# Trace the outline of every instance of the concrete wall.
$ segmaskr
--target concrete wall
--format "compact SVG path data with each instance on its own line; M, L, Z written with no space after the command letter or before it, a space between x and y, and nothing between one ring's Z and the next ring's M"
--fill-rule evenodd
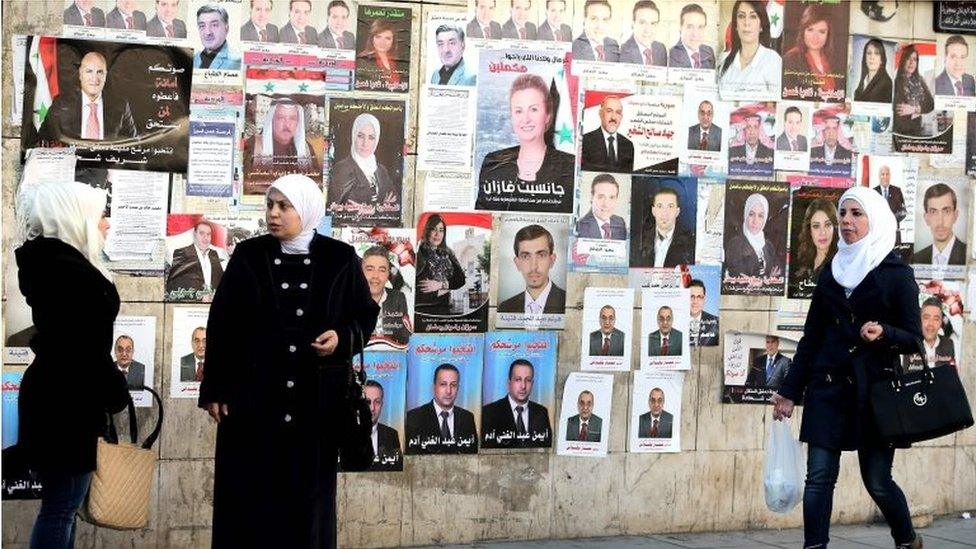
M799 507L784 517L765 510L762 486L763 449L771 414L768 407L720 404L722 384L721 346L696 350L683 389L681 454L627 454L625 448L631 381L629 373L615 373L613 416L609 455L603 459L570 458L539 451L508 452L486 451L474 456L406 457L403 472L341 475L339 487L340 545L347 547L371 547L510 539L555 538L798 526L802 521ZM139 531L119 532L79 523L77 547L209 547L215 426L192 400L165 399L166 419L157 448L160 454L149 527ZM976 428L897 453L894 473L913 507L928 506L935 514L976 508ZM123 315L157 315L156 364L168 364L171 306L161 303L162 279L118 277ZM623 277L573 274L569 275L567 329L561 333L557 393L570 372L578 370L582 296L586 286L625 286ZM59 34L63 2L50 0L2 1L4 45L13 34ZM19 130L7 123L11 93L11 52L3 49L3 169L3 251L7 252L12 218L12 194L19 177ZM858 522L872 519L876 508L861 485L854 454L845 454L833 511L835 522ZM781 298L722 298L722 324L725 329L771 331ZM3 502L3 547L26 547L39 502ZM863 29L888 36L932 38L930 3L915 4L913 27ZM976 329L968 322L963 335L962 376L971 400L976 396ZM423 173L405 191L407 226L412 225L411 197L422 196ZM169 394L168 375L157 367L155 385L163 395ZM415 30L420 25L423 9L415 9ZM152 413L141 413L142 422L153 419ZM922 158L923 171L932 171Z

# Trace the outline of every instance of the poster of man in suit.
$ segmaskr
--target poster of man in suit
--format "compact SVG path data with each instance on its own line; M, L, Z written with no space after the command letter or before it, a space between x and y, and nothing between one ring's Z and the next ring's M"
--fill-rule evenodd
M582 139L582 148L581 169L591 171L604 171L618 173L629 173L633 171L634 163L634 143L621 131L624 114L623 98L617 95L608 95L598 98L596 92L588 92L587 107L584 111L584 120L592 119L595 112L599 127L586 131L591 124L584 123L584 133ZM589 105L599 99L598 105L592 105Z
M634 177L632 187L630 261L630 267L644 267L667 268L695 263L697 214L698 210L698 179L693 177Z
M720 276L720 267L716 265L693 265L688 267L689 278L686 287L689 292L689 344L694 347L718 346L719 342L720 327L719 310Z
M629 175L594 172L583 172L581 179L581 193L577 203L577 213L571 236L571 259L570 267L575 271L589 271L625 273L628 263L629 233L628 222L624 216L629 217L631 179Z
M690 313L690 291L686 288L641 288L641 369L674 370L686 370L690 368L690 358L688 332Z
M818 175L840 177L851 177L854 160L854 145L853 134L844 122L849 116L846 106L840 105L814 111L813 118L813 137L810 149L809 170L810 175Z
M719 13L717 2L662 2L658 4L663 8L664 27L667 33L665 44L668 48L668 77L671 82L692 81L711 84L714 80L717 63L717 56L713 46L719 43L718 28Z
M630 370L632 352L634 292L633 288L617 288L587 287L584 292L581 338L581 370L586 371L626 371Z
M689 171L695 174L700 174L709 171L724 174L727 154L729 110L731 103L720 100L716 88L703 86L688 86L685 91L679 118L679 126L687 130L683 145L680 149L680 161L689 165Z
M136 407L148 407L152 405L151 395L146 391L137 390L144 385L150 387L154 386L156 339L156 316L139 316L119 315L114 322L112 353L116 367L125 374L132 398Z
M187 12L187 0L154 0L155 15L147 22L147 36L167 41L187 38L187 30L185 20Z
M773 176L774 156L773 150L774 142L772 133L775 122L775 103L749 103L741 105L730 113L729 126L731 128L728 152L728 175L759 176Z
M630 414L629 451L638 453L649 452L679 452L681 448L680 441L680 429L682 394L684 377L684 372L666 372L643 370L634 372L632 403Z
M727 331L724 336L724 384L722 401L726 403L759 404L769 404L769 399L777 391L790 368L797 342L777 334Z
M311 0L289 0L287 20L283 22L279 29L279 42L287 44L308 45L318 45L318 34L313 24L313 9Z
M273 6L273 0L251 0L247 19L240 29L240 40L243 42L276 43L279 41L279 29L277 25L271 22L271 18Z
M589 457L606 457L610 437L613 388L613 375L589 372L571 372L564 383L560 419L556 432L559 436L557 443L557 455L563 455Z
M561 329L565 320L567 267L564 255L568 238L569 216L553 214L500 214L501 232L498 249L499 283L494 285L497 289L497 309L496 326L511 328L530 327L548 329Z
M968 216L961 213L969 211L970 193L964 176L946 176L922 175L919 182L918 195L916 202L914 252L911 258L911 263L918 278L955 279L964 277L964 268L967 256L967 246L965 238L968 234Z
M573 61L583 61L615 63L619 61L620 51L620 45L616 38L619 18L614 16L612 4L607 0L588 0L583 3L582 16L582 31L572 42Z
M195 69L205 69L237 72L241 70L242 57L239 36L235 31L241 27L241 6L208 0L193 0L190 4L190 17L197 30L190 32L195 51L193 65ZM203 71L198 78L202 82L212 78L212 74ZM226 75L231 77L237 82L238 74Z
M903 356L903 365L907 370L914 371L922 369L926 363L931 368L942 366L955 366L959 364L962 330L964 322L964 290L963 283L959 281L918 280L919 290L920 315L923 339L922 344L924 355L920 353Z
M916 201L918 197L918 159L902 156L867 155L861 154L857 163L857 180L860 184L868 186L884 197L896 219L896 250L905 260L910 260L912 254L916 228Z
M549 410L554 410L558 334L552 331L520 332L488 332L485 337L485 366L482 384L481 436L482 448L551 448L553 441L553 424Z
M482 335L440 335L416 334L411 337L408 358L406 432L406 455L438 454L477 454L479 442L477 423L481 421L475 412L481 408L481 394L484 342Z
M66 7L63 13L63 24L67 26L71 26L101 28L106 26L106 16L104 11L100 7L96 6L95 0L65 0Z
M976 70L976 59L971 52L976 43L972 38L957 34L947 35L941 34L936 36L938 50L936 56L936 74L934 80L934 87L935 105L937 109L951 109L964 108L968 110L976 107L976 79L973 74Z
M327 24L318 34L318 40L319 46L327 49L350 50L356 50L356 35L349 29L356 30L356 20L355 15L350 7L350 3L344 0L330 0L326 7L327 15Z
M775 119L775 143L774 164L776 169L795 171L808 171L810 160L810 149L808 136L811 136L811 105L806 102L790 102L785 101L777 103Z
M168 261L165 270L165 300L177 302L209 302L221 280L229 258L226 251L227 233L225 228L197 214L169 214L167 221L167 236L166 241Z
M393 351L372 351L364 354L364 363L367 380L364 390L367 402L370 408L372 424L372 440L374 455L373 465L366 471L403 471L403 440L405 413L407 366L406 353Z
M205 366L207 322L209 313L209 307L196 306L190 307L177 307L172 308L172 326L169 373L170 398L197 398Z
M106 27L110 29L115 29L131 31L141 31L144 33L147 29L147 18L145 12L137 8L138 4L136 0L116 0L115 5L106 15Z
M497 5L496 0L475 0L475 17L468 22L466 28L467 36L471 38L486 39L502 39L502 29L500 24L495 18L495 12Z
M568 23L572 20L572 5L566 0L545 0L545 8L544 17L538 27L538 40L562 42L573 42L573 37L572 29Z

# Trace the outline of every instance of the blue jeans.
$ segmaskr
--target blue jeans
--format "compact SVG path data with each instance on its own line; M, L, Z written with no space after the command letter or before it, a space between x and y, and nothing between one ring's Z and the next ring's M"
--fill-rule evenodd
M808 449L807 472L803 502L804 532L804 549L827 547L829 540L829 531L834 487L838 476L841 451L810 445ZM865 487L885 518L896 545L910 544L916 537L911 522L911 518L906 499L902 491L893 480L891 474L894 452L894 448L865 448L857 450L861 475Z
M74 475L68 474L42 474L40 478L42 483L41 496L42 501L40 510L31 534L30 549L70 549L74 548L75 528L75 515L88 492L92 472Z

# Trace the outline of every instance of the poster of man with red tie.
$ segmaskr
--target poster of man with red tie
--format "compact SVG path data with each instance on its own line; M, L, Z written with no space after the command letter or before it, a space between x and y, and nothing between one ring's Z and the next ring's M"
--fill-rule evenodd
M590 457L606 457L608 448L610 435L614 376L610 374L587 372L571 372L564 384L560 418L556 429L558 455Z
M634 292L633 288L609 288L587 287L584 292L581 338L581 369L585 371L630 371L632 348Z
M688 288L642 288L641 293L642 310L641 321L641 369L666 370L690 370L688 328L690 321L690 293Z
M626 274L628 265L628 251L630 236L628 221L630 206L631 179L630 175L588 172L581 175L581 191L576 203L576 216L570 235L571 256L570 268L575 271Z
M784 101L777 103L774 127L775 141L774 165L777 170L798 171L808 171L810 162L810 148L809 143L812 139L812 107L810 103L797 101Z
M681 448L680 442L681 410L684 373L641 370L634 373L629 426L628 451L638 453L667 452L679 452Z
M730 331L725 333L724 352L724 386L722 402L726 403L745 404L768 404L771 396L779 389L789 370L796 348L797 342L774 334L766 334Z
M170 398L198 398L199 386L202 379L205 363L207 322L209 313L209 307L175 307L172 311L172 339L170 373Z

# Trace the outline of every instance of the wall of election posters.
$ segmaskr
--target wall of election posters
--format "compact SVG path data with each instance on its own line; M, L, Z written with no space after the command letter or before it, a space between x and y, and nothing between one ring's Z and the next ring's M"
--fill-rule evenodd
M369 472L340 476L340 544L365 547L799 525L799 511L779 518L767 513L758 487L772 396L788 373L818 276L838 249L838 198L849 186L868 186L884 197L897 221L896 252L916 273L924 347L902 359L903 368L957 367L971 398L976 398L976 371L971 367L970 262L976 258L972 178L976 161L976 19L958 3L845 0L452 0L440 3L317 0L59 0L36 4L4 1L3 78L3 448L15 445L18 383L31 358L32 315L17 285L14 196L32 186L75 180L109 190L112 227L104 253L124 301L110 350L147 422L155 417L145 385L163 395L166 405L153 521L144 532L109 534L80 525L78 534L96 544L193 545L208 537L214 429L195 401L205 368L207 310L238 242L266 233L263 193L280 175L305 174L321 185L328 215L318 231L353 246L380 314L364 355L370 400L379 401L377 459ZM976 434L963 432L906 451L894 470L913 502L939 513L974 507ZM34 508L14 503L4 506L3 544L23 542ZM836 515L853 522L871 517L865 494L843 485ZM36 499L40 481L4 470L3 499ZM454 409L456 423L446 434L435 422L434 407ZM440 377L458 385L453 396L435 390ZM668 493L668 513L645 502Z

